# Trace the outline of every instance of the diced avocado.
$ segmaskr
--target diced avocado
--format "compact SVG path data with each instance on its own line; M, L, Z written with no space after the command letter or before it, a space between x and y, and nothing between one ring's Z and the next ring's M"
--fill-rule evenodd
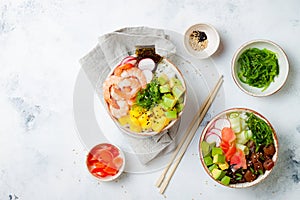
M165 116L169 119L177 119L177 112L174 108L173 110L167 111L165 112Z
M224 163L225 161L225 156L220 154L217 154L213 156L213 163L220 164L220 163Z
M209 168L208 168L211 173L213 169L218 168L218 165L216 164L211 165Z
M223 163L218 164L218 165L221 170L225 170L229 168L229 165L226 161Z
M173 108L175 105L177 101L172 95L165 95L161 98L163 98L163 102L164 106L168 107L169 108Z
M211 149L214 147L216 147L216 142L213 142L209 143Z
M230 181L230 177L229 176L225 176L221 179L221 183L224 185L229 185Z
M166 85L164 84L168 83L169 79L167 75L166 74L162 74L158 77L158 81L160 85Z
M184 107L184 104L180 103L177 103L175 106L176 109L178 113L182 111Z
M184 97L182 96L177 100L179 104L180 103L183 103L184 101Z
M213 169L211 173L212 173L213 178L217 180L221 175L222 174L222 170L216 168L214 169Z
M172 93L176 100L177 99L178 99L182 96L185 91L185 89L180 85L175 85L172 89Z
M221 154L222 156L223 152L222 149L219 147L213 147L212 150L212 156L215 156L217 154Z
M181 81L177 78L174 77L170 79L170 85L172 89L175 85L183 86L182 85Z
M170 93L166 93L168 94L165 94L161 97L163 98L167 97L168 98L174 98L174 96Z
M160 101L158 105L159 106L165 111L170 110L170 108L165 105L163 101Z
M212 165L213 163L212 157L208 156L207 156L203 158L205 165L208 166Z
M221 170L221 173L218 179L219 180L220 180L226 175L226 171Z
M164 84L166 85L161 85L159 88L160 92L162 93L166 93L171 92L171 89L169 84Z
M201 148L203 156L204 157L208 156L208 154L209 156L211 151L210 144L208 142L204 141L202 141L201 144Z

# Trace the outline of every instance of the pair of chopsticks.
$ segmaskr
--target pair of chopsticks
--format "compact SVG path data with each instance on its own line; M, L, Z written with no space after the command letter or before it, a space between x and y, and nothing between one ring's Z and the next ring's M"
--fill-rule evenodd
M156 186L160 188L160 193L163 194L167 187L180 162L189 145L193 138L199 126L215 98L220 87L223 82L223 74L219 79L213 90L211 91L209 95L199 109L193 119L190 125L186 131L183 137L172 156L172 157L162 174L159 178L156 184ZM178 157L175 162L175 158L178 156L177 155L182 148L182 150L179 155L179 157ZM170 172L169 173L170 166L174 163ZM165 176L168 175L168 177Z

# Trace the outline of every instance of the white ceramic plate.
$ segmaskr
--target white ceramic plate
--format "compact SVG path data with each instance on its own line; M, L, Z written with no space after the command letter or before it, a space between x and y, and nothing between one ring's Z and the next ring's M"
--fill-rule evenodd
M188 53L195 57L200 59L204 59L209 57L214 53L216 52L218 48L220 43L220 39L219 35L217 31L213 26L209 24L205 24L201 23L202 24L196 24L192 26L185 32L184 39L184 45ZM201 31L205 33L206 34L208 43L206 48L202 50L194 50L190 44L189 39L189 38L193 31Z
M148 173L163 169L168 163L172 155L173 149L168 150L171 152L164 152L146 165L140 162L139 155L144 156L142 151L137 152L133 150L127 139L127 134L122 133L107 113L103 104L99 99L97 92L83 70L82 68L78 74L74 87L73 98L74 123L77 134L85 149L89 150L99 143L110 143L116 145L121 148L125 155L126 159L126 163L124 171L128 173ZM185 109L180 121L181 122L174 142L170 146L177 146L188 126L192 117L196 114L197 110L204 101L210 91L214 86L219 76L218 72L212 59L206 59L202 60L189 56L185 50L182 41L183 35L173 31L165 30L176 46L176 54L167 58L173 63L178 66L185 77L188 97ZM217 110L223 110L225 106L225 93L222 87L218 95L215 100L205 118L203 124L213 115L215 115ZM158 49L158 54L165 55L162 50ZM115 64L124 56L121 56L117 59ZM158 153L156 151L152 153Z
M288 76L289 69L289 65L287 57L285 53L280 46L279 46L273 42L268 40L252 40L242 45L236 52L232 60L232 76L235 82L240 89L244 92L250 95L255 96L261 97L264 96L268 96L275 93L280 90L286 81L286 80ZM275 53L278 59L279 69L279 75L275 77L274 82L272 82L266 90L262 91L262 88L258 88L250 86L240 81L238 77L238 73L240 66L238 63L239 56L246 50L250 48L254 48L263 49L265 48Z

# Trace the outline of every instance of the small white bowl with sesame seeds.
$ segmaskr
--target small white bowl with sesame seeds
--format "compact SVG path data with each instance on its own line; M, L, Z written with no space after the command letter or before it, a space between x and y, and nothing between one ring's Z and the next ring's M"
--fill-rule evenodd
M216 52L218 48L220 43L220 39L219 35L217 31L212 25L203 23L199 23L201 24L196 24L187 29L184 36L184 45L187 52L191 55L197 58L202 59L208 58Z

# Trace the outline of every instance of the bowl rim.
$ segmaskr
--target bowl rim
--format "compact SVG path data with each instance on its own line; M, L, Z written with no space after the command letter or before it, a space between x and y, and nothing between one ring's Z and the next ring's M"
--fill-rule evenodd
M288 77L289 71L289 62L288 57L284 50L276 43L270 40L266 39L255 39L244 43L236 50L233 57L231 61L231 74L233 78L236 85L245 93L251 96L258 97L264 97L269 96L278 92L283 86L286 82ZM235 64L238 58L238 57L242 52L248 46L255 43L265 43L269 44L273 46L277 49L277 52L274 53L276 53L280 52L283 56L283 58L285 61L287 65L285 66L286 68L286 74L284 77L284 81L276 88L267 93L257 93L249 91L242 86L243 85L238 79L238 78L235 73L236 72L236 68L237 66ZM253 86L248 86L251 87Z
M207 175L216 182L223 186L230 188L245 188L254 186L266 179L273 170L276 165L277 161L278 161L279 145L277 134L274 128L267 118L266 119L263 115L256 111L252 109L243 107L238 107L234 108L229 108L225 110L224 110L213 117L206 125L202 131L201 134L199 141L198 148L199 155L201 163ZM272 158L274 165L272 169L270 170L265 171L265 173L252 182L239 183L235 184L224 185L219 181L213 178L209 170L205 164L203 158L203 156L201 148L201 142L203 141L207 131L217 119L226 114L235 111L243 111L250 112L254 114L264 120L270 127L272 129L274 144L276 151Z
M113 176L110 176L102 178L94 175L95 174L91 173L89 169L88 169L87 169L91 175L98 180L103 182L107 182L112 181L118 178L124 171L126 163L126 160L124 152L122 151L120 147L114 144L106 142L102 143L99 143L93 146L88 152L88 154L86 160L86 164L87 168L88 168L88 156L92 151L96 151L97 149L101 149L98 147L105 145L111 145L117 148L119 152L119 158L120 156L123 160L123 163L117 174Z
M183 109L178 115L177 119L173 120L159 132L153 132L155 131L147 132L136 133L132 131L131 131L127 128L125 128L119 124L119 123L111 113L109 110L107 102L104 99L104 106L110 117L119 129L121 132L125 133L130 136L136 138L140 138L140 139L144 138L148 138L154 136L156 136L162 134L167 130L168 130L180 119L183 114L183 113L185 110L185 106L187 99L187 87L185 79L181 71L181 69L180 71L177 65L176 65L167 58L164 56L162 56L162 61L164 60L171 64L174 69L175 70L177 75L180 75L182 82L183 85L185 90L184 95L184 105ZM116 65L116 66L112 68L108 75L106 76L105 80L112 75L116 67L118 67L118 65ZM128 56L134 56L135 54L131 55Z
M200 59L204 59L208 58L214 54L218 49L220 44L220 36L217 30L214 26L209 23L198 23L192 25L187 29L186 30L184 34L184 41L183 41L185 49L190 55L196 58ZM211 29L214 34L214 36L216 40L216 45L213 46L208 53L204 49L202 52L206 52L201 54L201 52L202 51L197 51L192 49L188 47L189 45L189 32L192 30L198 29L195 27L198 27L201 26L208 28L206 29Z

